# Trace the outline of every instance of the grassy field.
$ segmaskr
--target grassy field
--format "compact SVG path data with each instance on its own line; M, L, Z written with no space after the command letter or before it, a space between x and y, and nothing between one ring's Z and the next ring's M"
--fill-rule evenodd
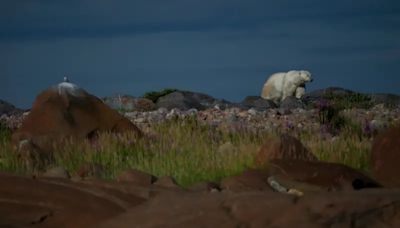
M265 140L278 133L262 132L239 132L231 133L219 130L212 127L202 125L193 119L186 120L173 120L152 127L153 136L148 139L137 139L132 135L127 134L118 136L107 134L101 134L95 144L87 141L74 142L70 140L65 142L62 146L55 146L54 153L54 161L48 166L62 166L74 174L82 164L97 164L104 167L103 178L110 179L114 178L123 170L134 168L150 173L156 176L173 176L180 185L187 186L199 181L217 181L224 177L237 174L248 168L253 166L253 157ZM334 138L326 138L311 132L297 132L296 134L307 147L321 160L342 163L368 172L368 166L371 143L371 139L356 134L353 129L344 130ZM3 128L0 132L0 170L17 173L26 174L32 171L27 168L22 158L18 157L12 149L10 138L10 132Z

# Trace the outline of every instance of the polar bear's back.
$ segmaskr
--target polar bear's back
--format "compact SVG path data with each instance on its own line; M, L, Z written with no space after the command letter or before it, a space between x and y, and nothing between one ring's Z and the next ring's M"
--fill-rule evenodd
M276 101L274 102L279 101L281 96L282 96L282 91L284 80L286 73L282 72L278 72L280 73L275 73L269 76L263 87L263 88L261 96L262 98L271 100Z

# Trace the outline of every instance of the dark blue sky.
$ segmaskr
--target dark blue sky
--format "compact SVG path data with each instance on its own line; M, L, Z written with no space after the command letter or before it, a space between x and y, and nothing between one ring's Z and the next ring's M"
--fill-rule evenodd
M246 95L258 95L266 78L274 72L296 69L305 69L311 72L315 80L307 89L311 90L332 86L338 86L363 92L383 92L400 94L400 5L399 0L338 0L334 1L312 0L247 0L67 0L0 0L0 97L20 107L29 108L38 92L61 81L65 73L74 82L97 96L103 96L124 93L138 96L147 91L171 87L208 93L216 97L240 102Z

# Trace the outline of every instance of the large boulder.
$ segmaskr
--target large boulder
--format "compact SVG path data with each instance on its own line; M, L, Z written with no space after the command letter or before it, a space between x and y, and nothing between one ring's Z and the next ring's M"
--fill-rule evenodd
M240 104L242 108L248 109L253 108L257 110L258 111L264 111L268 109L275 108L278 106L271 100L266 100L259 96L247 96Z
M372 173L374 177L385 185L390 186L400 187L400 167L398 163L400 160L400 126L392 128L381 134L376 137L373 143L372 150L371 161L371 165Z
M4 115L11 115L19 113L23 113L21 112L23 111L17 108L13 105L3 100L0 100L0 116Z
M100 132L110 132L115 133L128 132L132 132L138 136L142 136L142 132L134 124L114 110L110 108L98 98L88 93L84 90L71 83L63 82L40 93L37 97L30 112L23 122L21 126L13 135L13 141L18 147L21 142L25 143L28 141L43 151L50 151L54 143L65 138L75 138L80 139L91 138Z
M223 109L232 106L230 102L224 100L216 99L206 94L194 92L186 91L182 91L178 90L178 91L173 92L166 95L158 98L156 104L157 108L165 108L169 110L176 108L182 110L188 110L194 108L198 110L203 110L207 108L212 108L216 106Z
M287 134L283 134L279 137L272 137L268 138L264 144L262 145L260 149L256 155L255 160L256 165L261 167L266 165L269 161L277 159L302 160L312 161L316 161L317 159L299 140L294 137Z

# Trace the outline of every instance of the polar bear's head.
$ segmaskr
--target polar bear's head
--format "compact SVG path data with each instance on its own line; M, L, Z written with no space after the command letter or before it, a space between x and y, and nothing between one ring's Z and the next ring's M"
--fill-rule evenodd
M304 84L308 82L312 82L313 80L313 79L310 72L309 71L301 70L294 70L287 72L287 74L285 74L291 78L290 80L297 86L303 85Z
M307 82L312 82L313 80L313 79L310 72L309 71L301 70L299 71L297 71L297 72L299 76L305 84Z

